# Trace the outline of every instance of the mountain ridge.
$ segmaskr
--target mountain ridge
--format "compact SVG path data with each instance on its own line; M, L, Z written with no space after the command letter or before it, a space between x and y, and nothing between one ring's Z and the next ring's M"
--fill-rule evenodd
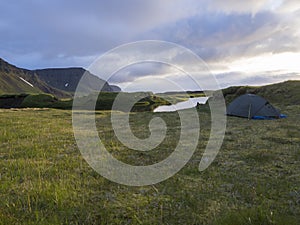
M17 67L0 58L0 94L16 94L27 93L32 94L37 93L44 93L51 94L58 98L65 98L72 97L81 78L85 74L87 77L87 81L82 85L84 91L98 91L99 87L103 87L101 91L108 92L118 92L122 90L118 86L112 85L93 74L81 67L57 68L51 68L32 70Z

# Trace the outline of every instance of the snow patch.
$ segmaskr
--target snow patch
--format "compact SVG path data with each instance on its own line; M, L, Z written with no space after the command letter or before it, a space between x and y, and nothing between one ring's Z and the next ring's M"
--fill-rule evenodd
M19 77L22 81L29 85L29 86L34 87L31 83L25 80L24 78L20 77Z

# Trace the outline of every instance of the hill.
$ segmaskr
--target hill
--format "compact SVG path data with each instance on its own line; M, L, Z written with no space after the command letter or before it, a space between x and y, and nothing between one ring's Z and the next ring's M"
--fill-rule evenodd
M223 90L223 94L227 103L230 103L234 99L239 96L248 93L255 94L263 97L273 104L278 105L284 106L291 105L300 105L300 81L287 81L279 83L259 87L251 86L236 86L227 88Z
M116 86L111 86L106 82L82 68L59 68L35 70L29 70L17 67L12 65L0 58L0 94L22 94L20 93L35 94L44 93L51 94L58 98L67 98L72 97L76 89L77 85L84 73L86 73L88 77L88 82L84 86L84 90L93 90L97 91L99 88L99 86L103 86L102 91L111 92L120 91L120 88Z

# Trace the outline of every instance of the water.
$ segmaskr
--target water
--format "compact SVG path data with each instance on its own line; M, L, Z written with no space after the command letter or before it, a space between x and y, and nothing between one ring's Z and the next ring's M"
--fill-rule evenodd
M160 106L155 109L154 112L172 112L185 109L192 108L196 106L198 102L200 104L205 104L208 99L208 97L199 97L197 98L189 98L189 100L182 102L180 102L174 105L170 105Z

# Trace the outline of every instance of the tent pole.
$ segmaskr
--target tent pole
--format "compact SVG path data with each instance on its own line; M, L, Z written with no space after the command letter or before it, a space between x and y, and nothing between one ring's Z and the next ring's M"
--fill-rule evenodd
M251 103L249 106L248 116L248 120L250 120L251 116Z

